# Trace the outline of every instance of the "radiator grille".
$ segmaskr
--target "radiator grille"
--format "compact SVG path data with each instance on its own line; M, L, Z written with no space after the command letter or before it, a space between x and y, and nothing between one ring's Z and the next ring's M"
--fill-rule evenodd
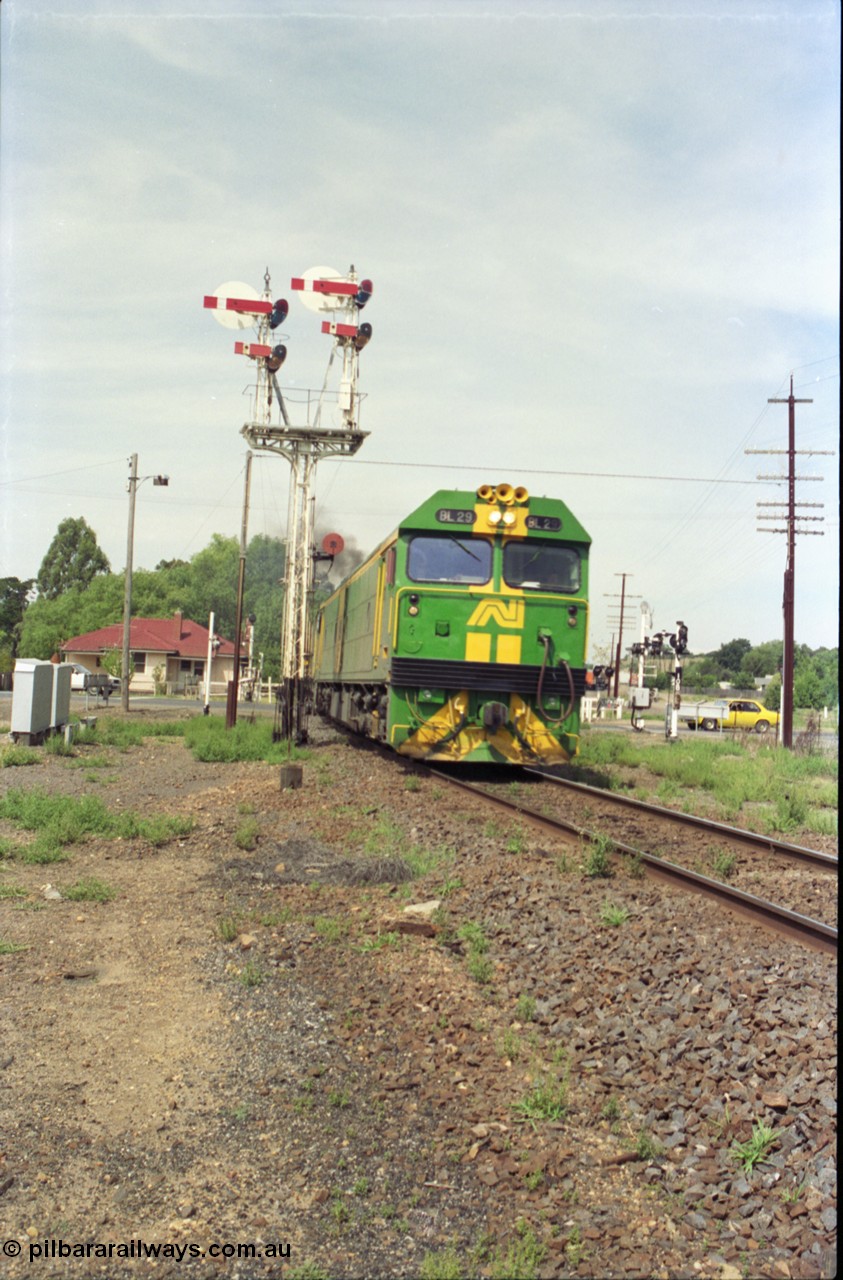
M448 690L492 691L518 694L523 697L535 697L541 670L540 666L499 663L482 663L410 658L393 658L391 666L391 679L393 687L436 687ZM567 675L564 669L548 667L545 671L542 691L544 695L568 698L570 693ZM571 667L575 698L581 697L586 692L585 669Z

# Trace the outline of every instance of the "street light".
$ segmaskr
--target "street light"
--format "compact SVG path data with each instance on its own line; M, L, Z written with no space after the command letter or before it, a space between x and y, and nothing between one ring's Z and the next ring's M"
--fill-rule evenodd
M130 470L127 488L129 493L129 509L124 599L121 695L122 710L128 713L129 707L130 622L131 618L134 522L136 490L146 479L152 479L154 486L169 486L169 476L160 475L139 477L137 472L138 454L132 454L129 460Z

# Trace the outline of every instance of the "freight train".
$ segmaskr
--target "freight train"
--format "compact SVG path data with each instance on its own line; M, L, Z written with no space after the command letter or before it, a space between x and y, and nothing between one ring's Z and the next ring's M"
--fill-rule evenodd
M476 491L440 490L419 506L322 604L316 617L312 667L315 711L408 756L426 761L511 764L564 763L578 752L579 701L587 685L588 581L589 536L562 500L531 497L523 486L482 484Z

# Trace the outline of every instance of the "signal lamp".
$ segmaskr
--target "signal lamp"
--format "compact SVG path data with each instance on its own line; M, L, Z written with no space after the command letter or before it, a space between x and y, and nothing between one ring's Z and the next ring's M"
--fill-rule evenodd
M279 344L272 349L272 354L267 359L267 369L271 372L275 372L282 366L287 354L287 349L283 344Z
M365 279L360 282L359 288L354 300L357 307L362 308L372 295L373 289L372 280Z
M356 336L353 340L353 344L357 352L362 350L367 344L371 338L372 334L372 326L367 323L360 325Z
M169 477L163 475L153 476L153 486L168 486L169 482Z
M270 315L269 324L270 329L275 329L284 321L287 316L289 309L288 301L284 299L278 299L274 304Z

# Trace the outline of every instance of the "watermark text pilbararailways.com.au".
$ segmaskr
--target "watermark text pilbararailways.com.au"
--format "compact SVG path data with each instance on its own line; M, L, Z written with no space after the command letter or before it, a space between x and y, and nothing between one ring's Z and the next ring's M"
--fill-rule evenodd
M212 1258L221 1259L268 1259L289 1260L291 1252L289 1242L233 1243L212 1242L206 1246L192 1243L166 1243L148 1242L138 1238L123 1242L68 1241L63 1239L50 1238L37 1242L29 1240L22 1243L12 1238L0 1242L0 1258L28 1257L30 1263L53 1259L170 1259L182 1262L186 1259Z

